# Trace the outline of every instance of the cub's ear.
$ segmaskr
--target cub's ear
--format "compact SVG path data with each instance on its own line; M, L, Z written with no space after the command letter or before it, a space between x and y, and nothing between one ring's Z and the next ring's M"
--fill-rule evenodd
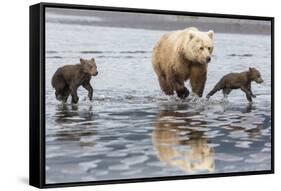
M81 58L80 59L80 63L83 64L85 63L85 60Z
M94 58L90 58L92 59L90 60L95 62L95 59Z
M210 39L213 39L214 33L214 31L213 30L209 30L207 33Z
M249 67L249 71L252 72L253 68L251 67Z

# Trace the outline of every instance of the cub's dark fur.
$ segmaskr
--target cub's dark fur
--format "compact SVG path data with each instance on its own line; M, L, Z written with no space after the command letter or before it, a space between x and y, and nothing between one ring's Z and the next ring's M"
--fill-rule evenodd
M80 64L72 65L66 65L57 69L55 73L52 78L52 85L55 90L56 99L60 101L66 102L70 94L72 97L72 103L77 103L79 99L77 92L78 87L81 85L89 92L88 95L89 99L92 100L93 93L93 89L90 83L91 77L92 76L96 76L98 73L95 60L93 57L92 59L88 60L80 59Z
M219 90L223 90L223 93L225 97L234 89L240 89L245 93L247 98L249 102L252 102L252 97L255 98L256 96L252 93L251 86L251 82L254 81L259 84L263 82L263 80L260 73L256 68L252 68L250 67L248 71L243 72L239 73L231 73L226 75L217 83L213 89L207 96L208 99Z

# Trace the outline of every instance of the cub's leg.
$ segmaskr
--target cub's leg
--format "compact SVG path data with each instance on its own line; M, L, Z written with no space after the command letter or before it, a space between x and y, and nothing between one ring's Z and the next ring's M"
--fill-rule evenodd
M88 96L90 100L92 100L93 94L93 89L90 83L90 80L85 81L82 85L88 92Z
M79 88L73 85L71 86L70 87L70 93L72 97L72 103L76 103L75 104L79 101L79 98L77 94L77 88Z
M249 83L248 88L248 89L250 93L253 98L256 98L256 95L253 94L251 87L251 83Z
M242 86L240 89L246 94L246 97L249 102L252 102L252 97L250 92L247 87Z
M62 101L62 96L60 92L58 91L56 91L55 94L56 98L58 101Z
M70 91L68 87L67 86L64 90L64 92L62 94L62 100L64 103L68 101L67 100L70 94Z
M219 91L224 88L224 85L223 80L220 80L215 86L208 94L206 97L208 99L218 91Z
M63 99L66 86L67 86L65 81L61 73L60 69L58 69L53 76L51 82L52 85L55 90L55 95L57 100L62 101Z
M223 94L226 99L227 97L230 93L232 90L229 88L223 88Z
M55 95L57 100L62 101L64 100L65 89L68 89L64 81L57 81L56 84L53 85L53 86L55 89Z
M69 95L69 89L66 87L62 89L56 89L55 94L57 100L60 101L66 102L67 99Z

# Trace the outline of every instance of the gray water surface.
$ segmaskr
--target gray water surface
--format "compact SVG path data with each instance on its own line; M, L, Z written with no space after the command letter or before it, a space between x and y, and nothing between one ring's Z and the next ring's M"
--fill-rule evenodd
M270 36L263 35L229 34L215 33L215 44L214 55L208 69L208 77L205 89L204 96L208 93L222 76L230 72L246 71L250 66L260 70L265 82L261 84L252 84L253 93L257 95L252 105L248 103L244 94L238 90L232 92L227 100L222 100L222 93L218 92L208 102L205 98L197 99L189 98L183 101L174 96L168 97L161 92L151 64L151 50L156 42L165 31L161 31L111 27L51 23L47 22L46 29L46 183L53 183L91 181L136 178L231 172L270 170L271 166L271 68ZM80 87L78 93L80 99L77 105L59 103L55 98L54 90L51 86L51 78L57 68L66 64L73 64L78 63L80 57L87 59L95 57L99 74L90 81L94 89L93 102L87 99L87 91ZM190 88L189 83L185 84Z

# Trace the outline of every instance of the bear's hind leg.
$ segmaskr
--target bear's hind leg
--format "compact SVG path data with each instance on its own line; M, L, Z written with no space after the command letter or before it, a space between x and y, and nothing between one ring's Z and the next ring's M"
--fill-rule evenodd
M224 81L220 80L211 91L207 94L206 98L208 99L218 91L224 88L223 82Z
M55 93L56 98L58 101L62 101L63 99L63 95L61 91L56 90Z
M61 89L57 89L55 93L56 97L57 100L59 101L66 102L70 94L70 91L68 87L67 86L63 86L65 87Z
M62 100L65 104L66 103L68 98L70 94L69 88L65 89L65 90L63 94Z
M165 76L164 74L160 74L158 77L159 84L162 91L167 95L173 95L174 93L173 89L167 81Z
M64 80L61 76L62 75L55 74L52 79L52 85L55 89L55 95L57 100L59 101L63 101L65 96L64 93L65 95L65 90L68 89L68 88Z
M71 87L70 88L70 93L72 97L72 103L76 104L79 100L79 98L77 94L77 87L73 86Z
M228 88L224 88L223 91L224 98L227 98L231 91L232 90Z

